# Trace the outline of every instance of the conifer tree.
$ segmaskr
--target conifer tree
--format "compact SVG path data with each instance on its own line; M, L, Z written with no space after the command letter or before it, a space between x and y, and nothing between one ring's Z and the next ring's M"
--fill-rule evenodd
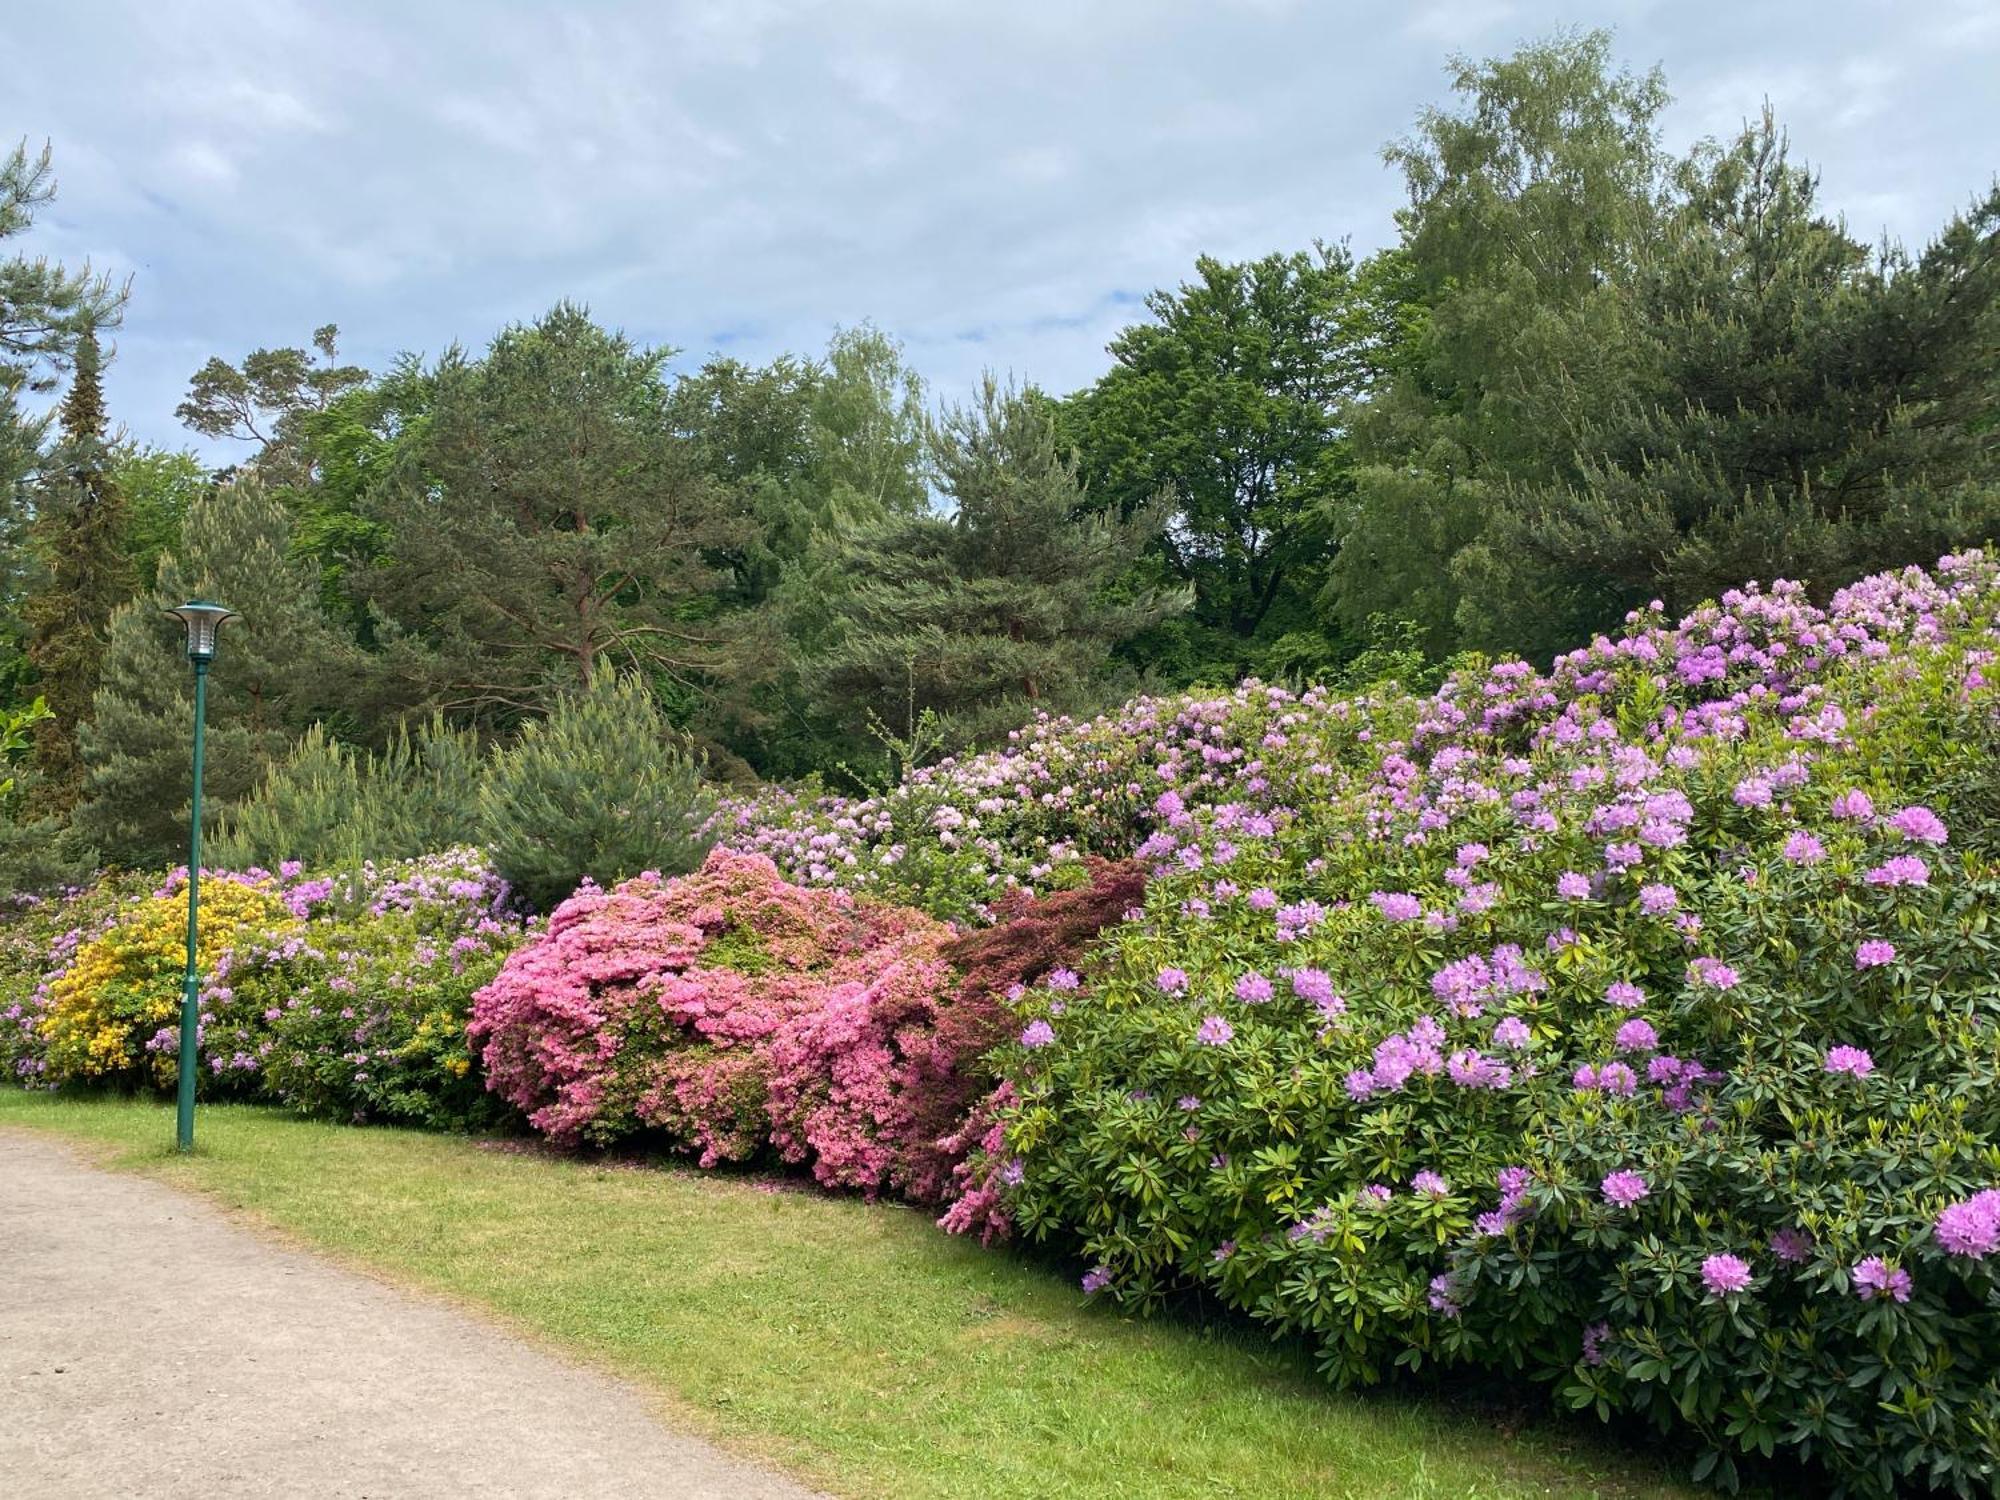
M71 386L60 408L60 439L43 467L29 540L40 566L36 585L25 603L26 655L54 717L38 727L35 746L39 801L44 810L59 811L73 804L82 784L77 732L88 716L98 681L112 612L133 593L134 580L126 549L126 515L105 436L101 351L95 332L86 331L77 344Z
M291 554L291 516L255 475L245 475L194 500L177 550L162 557L157 587L116 611L91 719L82 732L85 794L72 823L75 837L112 863L127 866L159 865L174 859L186 836L192 691L181 628L160 611L189 598L217 599L242 616L225 626L208 693L206 804L216 818L260 781L268 765L287 754L301 733L340 703L357 663L351 646L331 627L320 602L315 571Z
M1062 711L1087 705L1117 643L1189 607L1189 591L1131 586L1133 564L1165 523L1164 502L1139 505L1126 517L1090 507L1071 464L1061 455L1048 406L987 378L978 405L949 412L930 432L931 464L950 513L893 518L866 528L794 577L794 614L805 621L812 652L811 672L827 702L857 728L871 718L907 736L927 712L943 721L951 742L966 743L1008 728L1041 710Z

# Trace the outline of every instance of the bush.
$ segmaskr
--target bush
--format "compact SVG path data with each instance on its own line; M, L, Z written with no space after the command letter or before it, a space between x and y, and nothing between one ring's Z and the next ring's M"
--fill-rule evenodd
M306 920L300 928L245 936L219 958L205 986L204 1001L212 1013L203 1030L202 1060L207 1088L272 1099L308 1114L462 1130L498 1123L505 1115L476 1072L464 1026L473 993L490 980L527 932L506 888L477 852L463 849L353 874L299 881L286 895L292 910Z
M920 914L835 892L811 891L785 884L767 859L717 850L696 875L670 881L650 872L608 890L587 883L552 913L545 931L529 941L475 998L469 1032L480 1051L490 1085L555 1141L604 1143L648 1127L701 1154L704 1165L751 1156L767 1138L765 1045L788 1020L821 1008L830 990L868 989L901 962L919 962L944 941L948 930Z
M1135 866L1094 866L1092 887L1032 903L1019 896L1006 907L1012 922L962 940L919 911L783 882L767 858L717 850L698 874L671 881L649 874L607 891L588 885L553 913L547 931L524 946L476 997L470 1029L492 1086L555 1141L606 1143L646 1130L699 1155L703 1165L747 1160L770 1148L826 1185L938 1204L967 1193L968 1115L995 1086L983 1056L1015 1028L1010 1002L1024 981L1054 968L1136 901L1144 879Z
M1735 594L1672 629L1650 616L1539 673L1515 662L1453 677L1435 697L1337 701L1269 692L1254 755L1222 760L1224 785L1158 795L1145 917L1115 930L1074 989L1041 984L1023 997L1028 1024L1000 1060L1013 1097L975 1170L1001 1182L1018 1225L1086 1257L1085 1290L1142 1308L1189 1284L1317 1343L1328 1375L1348 1383L1431 1362L1488 1366L1551 1382L1571 1404L1697 1434L1705 1473L1733 1480L1741 1457L1787 1452L1860 1494L1991 1492L1999 1423L2000 1039L1990 767L1972 759L1992 733L1996 569L1976 555L1855 585L1819 611L1792 586Z
M702 766L665 721L646 684L601 667L586 691L564 698L546 720L528 722L517 741L495 754L479 793L482 835L498 870L539 909L547 909L589 879L603 886L650 869L674 875L697 867L711 840L705 831L715 802L702 783Z
M285 760L274 765L257 791L230 810L211 846L218 864L239 868L294 860L314 869L359 864L366 860L407 859L459 844L475 826L482 764L477 736L434 718L414 736L404 727L384 751L372 754L334 741L321 726L313 726Z
M74 1080L123 1085L170 1085L177 1071L179 1020L186 955L186 871L178 872L155 894L121 908L102 931L81 940L69 964L49 983L46 1007L37 1023L46 1045L45 1080L54 1084ZM197 963L207 975L231 946L251 932L269 935L294 925L268 880L205 872Z

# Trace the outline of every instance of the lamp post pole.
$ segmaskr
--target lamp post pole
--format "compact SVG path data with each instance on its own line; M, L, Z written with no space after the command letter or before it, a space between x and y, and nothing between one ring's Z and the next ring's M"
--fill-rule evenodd
M210 660L197 656L192 661L195 676L192 781L192 812L187 886L188 900L185 961L179 1035L177 1115L177 1149L184 1153L193 1150L194 1114L198 1060L197 1043L199 1017L198 924L201 859L206 690Z
M179 1026L176 1143L181 1153L192 1151L194 1140L194 1111L197 1079L200 981L198 965L199 902L201 870L202 812L207 677L215 654L219 624L235 616L223 606L195 600L165 612L180 620L186 628L187 654L194 671L194 718L192 768L192 810L187 885L186 953Z

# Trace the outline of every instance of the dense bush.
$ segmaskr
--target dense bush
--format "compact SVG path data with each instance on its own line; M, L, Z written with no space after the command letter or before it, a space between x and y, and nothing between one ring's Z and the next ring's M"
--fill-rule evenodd
M207 975L201 1057L212 1088L283 1102L303 1113L460 1129L499 1121L503 1114L475 1071L464 1027L472 994L490 979L526 932L505 884L474 851L458 850L405 863L296 882L285 898L303 925L238 940Z
M238 869L293 860L313 869L419 856L458 844L475 823L482 762L477 735L435 718L413 734L404 727L379 754L355 749L330 737L320 725L311 728L287 758L273 765L259 788L229 810L211 851L218 864Z
M169 1083L175 1075L186 948L187 901L183 871L157 893L120 909L101 932L83 937L66 967L50 982L38 1026L46 1046L45 1073L53 1080L75 1079L118 1084ZM205 881L197 960L201 973L211 972L231 945L254 932L278 935L294 924L282 903L262 882L222 878Z
M642 1132L699 1155L703 1165L748 1159L770 1149L827 1184L936 1204L978 1187L962 1166L977 1137L967 1118L995 1086L983 1058L1016 1027L1011 1006L1023 983L1057 967L1138 901L1144 877L1135 867L1095 866L1090 887L1035 901L1016 895L1002 925L965 937L913 909L785 882L764 856L716 850L697 874L670 880L650 872L607 891L589 884L555 910L544 933L529 941L475 998L470 1029L491 1085L552 1140L604 1143ZM953 1211L984 1223L986 1198Z
M599 669L586 690L563 697L546 719L529 721L516 741L497 753L479 785L480 832L498 870L538 909L548 909L588 878L602 885L651 869L674 875L695 868L712 841L705 831L715 803L702 783L702 767L664 718L650 690L637 679L619 676L607 666Z
M288 863L277 873L204 871L198 1045L201 1093L272 1100L312 1114L460 1127L494 1120L500 1114L473 1067L463 1027L471 996L527 931L503 882L476 851L459 850L402 863L315 877ZM118 878L55 900L23 899L0 922L0 1062L22 1083L52 1087L72 1082L169 1087L176 1072L184 949L185 871L156 889Z
M1821 612L1788 586L1733 595L1672 629L1651 616L1538 674L1516 662L1456 677L1431 699L1263 695L1256 752L1231 768L1229 794L1160 791L1145 919L1120 927L1074 988L1037 987L1003 1072L1016 1095L986 1169L1015 1184L1005 1205L1027 1232L1076 1246L1092 1265L1085 1288L1141 1307L1190 1282L1317 1343L1332 1377L1354 1382L1427 1361L1495 1366L1555 1382L1573 1403L1696 1431L1708 1446L1701 1472L1732 1476L1739 1456L1788 1450L1862 1494L1919 1486L1987 1494L2000 1421L2000 1302L1989 1258L2000 1249L2000 1019L1990 761L1996 570L1976 555L1856 585Z

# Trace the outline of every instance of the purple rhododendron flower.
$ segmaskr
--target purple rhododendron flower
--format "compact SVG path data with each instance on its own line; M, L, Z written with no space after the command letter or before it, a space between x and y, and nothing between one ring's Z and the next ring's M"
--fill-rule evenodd
M1187 989L1189 981L1187 972L1174 966L1160 969L1155 980L1156 987L1166 994L1179 994Z
M1648 1021L1635 1018L1622 1024L1616 1033L1615 1044L1617 1050L1624 1052L1650 1052L1658 1050L1659 1040L1656 1030Z
M1030 1049L1037 1049L1051 1044L1057 1039L1053 1028L1048 1021L1039 1019L1030 1023L1022 1032L1020 1038L1021 1045Z
M1688 982L1702 984L1724 991L1734 988L1740 981L1740 976L1734 968L1720 960L1712 957L1699 957L1692 961L1688 968Z
M1112 1282L1112 1272L1108 1266L1099 1265L1086 1272L1081 1279L1081 1287L1086 1295L1094 1295L1106 1289Z
M1493 1044L1517 1050L1527 1047L1531 1041L1531 1030L1520 1017L1508 1016L1495 1023L1492 1035Z
M1792 864L1807 865L1821 863L1826 857L1826 851L1822 842L1812 834L1799 830L1792 833L1787 839L1783 847L1783 857Z
M1607 987L1605 998L1607 1002L1617 1007L1627 1009L1636 1008L1644 1004L1645 996L1639 986L1626 981L1616 981Z
M1215 1046L1224 1045L1231 1041L1235 1034L1233 1028L1227 1020L1218 1015L1210 1015L1203 1020L1196 1032L1196 1041L1204 1045Z
M1062 967L1051 970L1044 978L1044 982L1047 987L1058 990L1076 990L1080 984L1080 978L1074 970Z
M1629 1208L1648 1196L1650 1190L1649 1185L1643 1175L1631 1170L1620 1170L1607 1175L1601 1182L1600 1191L1607 1201L1620 1208Z
M1234 994L1239 1001L1248 1004L1259 1004L1267 1002L1272 998L1274 992L1271 980L1264 975L1253 971L1244 974L1237 979L1234 986Z
M1885 887L1926 886L1929 879L1929 868L1922 859L1912 854L1894 857L1867 871L1865 877L1868 883Z
M1556 885L1557 893L1563 900L1574 901L1586 899L1590 894L1590 882L1587 876L1572 871L1566 871L1559 876Z
M1960 1203L1951 1205L1941 1212L1934 1224L1934 1234L1941 1246L1952 1254L1982 1259L2000 1248L2000 1189L1987 1189Z
M1730 1253L1717 1253L1706 1257L1701 1264L1700 1272L1702 1280L1711 1295L1719 1297L1749 1289L1753 1279L1752 1269L1746 1260Z
M1907 841L1943 846L1948 840L1947 827L1932 810L1919 804L1901 808L1888 818L1889 825L1899 831Z
M1441 1198L1449 1195L1449 1186L1447 1180L1439 1174L1430 1170L1421 1170L1412 1177L1410 1184L1413 1191L1423 1195L1435 1198Z
M1802 1263L1810 1258L1816 1245L1812 1236L1799 1228L1787 1226L1772 1233L1768 1242L1772 1254L1782 1261L1792 1264Z
M1639 903L1642 911L1648 915L1664 915L1675 910L1678 905L1678 894L1673 886L1662 883L1650 883L1643 886L1639 893Z
M1408 894L1378 891L1371 894L1370 899L1382 916L1390 921L1401 922L1416 920L1423 915L1422 903L1417 897Z
M1834 799L1829 808L1830 813L1833 817L1849 821L1862 822L1872 821L1874 814L1873 803L1866 793L1856 789L1842 794Z
M1853 1268L1852 1278L1857 1294L1866 1302L1885 1295L1898 1303L1908 1303L1913 1290L1913 1279L1907 1270L1893 1267L1880 1255L1865 1258Z
M1869 1076L1874 1070L1874 1064L1871 1054L1865 1049L1842 1045L1831 1048L1826 1055L1824 1069L1829 1073L1850 1075L1858 1079Z
M1897 951L1893 944L1885 940L1873 939L1862 942L1857 948L1855 955L1855 966L1857 970L1864 970L1888 964L1896 959Z

